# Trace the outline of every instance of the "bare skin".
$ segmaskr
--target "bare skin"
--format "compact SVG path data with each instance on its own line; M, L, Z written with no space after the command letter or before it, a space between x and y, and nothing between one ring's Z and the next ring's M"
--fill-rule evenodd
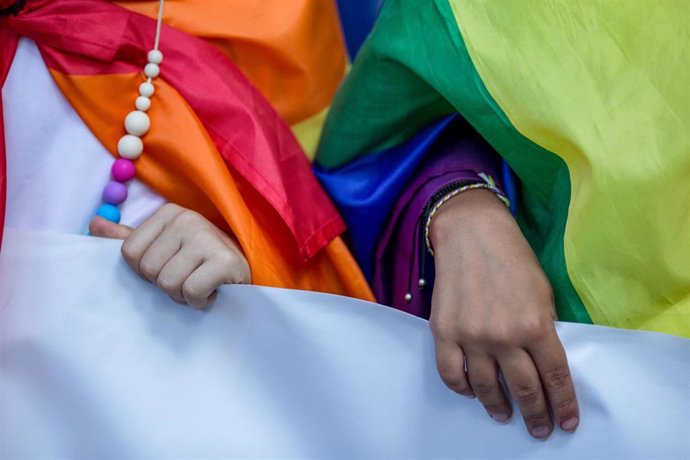
M435 250L436 279L433 293L430 323L435 338L437 365L441 378L450 389L468 397L477 397L491 417L500 422L507 422L512 416L512 408L498 379L501 373L521 412L529 433L535 438L546 439L554 429L554 421L563 431L574 432L581 418L565 353L556 332L554 322L556 315L551 287L536 257L507 208L488 190L475 190L460 194L444 205L433 219L430 237Z
M553 430L554 422L564 431L573 432L579 423L579 410L565 354L554 327L555 313L551 288L534 254L505 206L488 190L477 190L464 193L452 199L441 208L432 222L431 239L435 249L436 279L432 301L431 326L435 338L437 363L441 377L449 388L468 397L477 397L492 417L499 422L509 421L512 411L498 377L500 371L520 410L531 435L540 439L546 439ZM128 264L140 275L158 286L176 301L198 308L204 308L214 301L216 289L223 284L252 282L249 267L238 245L223 232L197 213L169 203L136 229L114 224L98 217L91 222L90 231L95 236L123 239L122 253Z
M250 266L237 243L216 226L197 213L173 204L166 204L136 229L113 223L96 216L90 223L90 233L95 236L124 240L122 247L123 257L132 269L145 279L156 285L177 302L201 309L207 307L215 300L217 287L224 284L247 284L251 282Z

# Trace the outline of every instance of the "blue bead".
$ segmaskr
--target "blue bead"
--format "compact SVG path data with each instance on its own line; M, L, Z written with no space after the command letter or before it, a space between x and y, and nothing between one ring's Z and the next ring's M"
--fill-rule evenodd
M103 204L97 209L96 215L101 217L107 220L115 223L119 223L121 219L121 213L117 207L110 204Z

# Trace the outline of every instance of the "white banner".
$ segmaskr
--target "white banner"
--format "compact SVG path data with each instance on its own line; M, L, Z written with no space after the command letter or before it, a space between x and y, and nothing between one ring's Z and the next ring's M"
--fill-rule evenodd
M665 335L559 323L559 332L567 350L581 406L581 426L573 436L557 431L545 443L530 438L518 414L506 427L492 422L478 403L453 394L441 382L435 369L432 341L427 322L388 308L337 296L245 286L223 287L212 311L200 312L179 306L131 272L120 258L118 242L78 236L38 234L8 230L0 257L0 459L193 458L545 458L690 458L690 341Z

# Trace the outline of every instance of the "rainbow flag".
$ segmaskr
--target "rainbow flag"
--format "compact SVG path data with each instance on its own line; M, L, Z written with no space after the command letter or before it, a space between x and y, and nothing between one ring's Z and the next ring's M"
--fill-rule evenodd
M369 288L340 237L345 227L337 212L313 176L307 154L313 153L328 106L346 70L347 59L335 2L314 0L292 2L257 0L230 2L220 0L167 1L160 47L165 56L164 71L156 82L156 101L151 110L152 128L146 136L146 152L137 163L138 177L170 201L196 211L237 237L250 263L255 284L331 292L371 299ZM122 124L143 79L142 70L154 36L158 1L30 0L16 16L0 16L0 84L7 75L19 37L34 39L55 82L91 131L115 157L118 138L124 133ZM4 203L4 144L0 144L0 217Z
M365 44L331 110L317 159L322 170L334 171L371 153L396 152L433 122L458 111L499 152L519 178L521 187L518 220L553 285L560 319L690 336L690 82L690 30L687 26L690 3L684 0L654 1L581 0L573 3L554 0L387 0L371 35Z

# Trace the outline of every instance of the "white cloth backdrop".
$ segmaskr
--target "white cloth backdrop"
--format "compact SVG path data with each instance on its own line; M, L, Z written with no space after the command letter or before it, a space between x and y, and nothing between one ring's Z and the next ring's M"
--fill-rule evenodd
M29 458L226 458L230 457L313 458L690 458L690 341L660 334L624 331L591 326L560 324L558 329L569 356L581 405L582 424L574 436L557 432L545 443L529 438L518 416L505 427L490 421L479 404L448 392L436 374L431 337L426 322L381 306L335 296L255 287L224 287L213 310L204 313L182 308L131 273L119 256L119 243L80 236L42 234L8 230L0 258L0 459Z

